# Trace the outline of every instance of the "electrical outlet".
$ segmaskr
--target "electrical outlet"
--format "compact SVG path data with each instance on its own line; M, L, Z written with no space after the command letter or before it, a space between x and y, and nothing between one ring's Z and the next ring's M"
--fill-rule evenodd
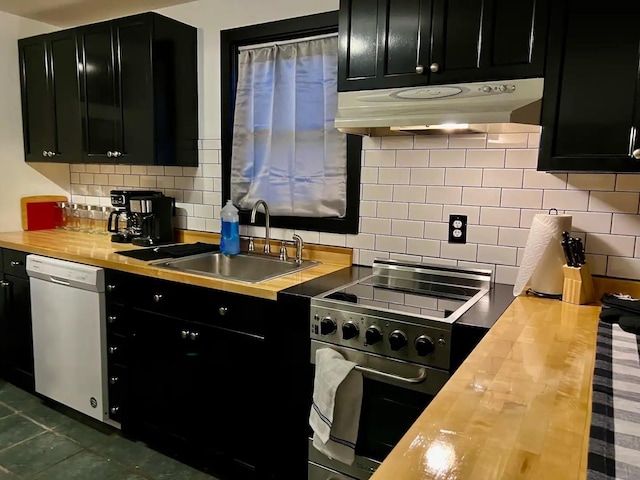
M465 244L467 237L467 215L449 215L449 230L448 243L458 243Z

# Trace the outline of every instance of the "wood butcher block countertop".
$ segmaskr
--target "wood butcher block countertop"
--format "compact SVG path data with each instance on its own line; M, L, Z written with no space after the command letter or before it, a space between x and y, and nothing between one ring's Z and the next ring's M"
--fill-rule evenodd
M557 301L518 296L402 439L373 476L372 480L471 479L585 479L591 412L591 396L599 306L577 306Z
M305 246L305 257L321 262L318 266L260 283L252 284L218 279L201 275L179 272L150 266L147 262L119 255L113 252L130 249L139 248L128 244L111 243L109 236L59 230L40 230L34 231L0 233L0 247L18 250L91 265L184 283L267 299L276 300L279 291L337 271L351 265L351 253L349 249L311 245ZM198 241L217 243L218 235L198 232L180 231L179 241L188 243ZM260 244L256 240L256 249Z

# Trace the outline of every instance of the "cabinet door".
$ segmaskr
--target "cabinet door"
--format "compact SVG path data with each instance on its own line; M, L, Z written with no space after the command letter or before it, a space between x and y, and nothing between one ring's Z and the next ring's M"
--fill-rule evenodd
M5 275L3 284L4 296L4 332L9 340L6 345L6 357L9 368L9 376L16 384L27 390L33 390L34 386L33 342L31 322L30 293L29 280Z
M84 133L84 161L88 163L117 163L117 158L113 158L113 152L117 152L122 121L119 100L119 85L116 81L115 62L115 52L112 36L111 23L102 23L79 30L79 63L82 67L81 76L81 97Z
M68 163L77 163L82 161L82 127L79 97L79 86L76 41L75 30L51 34L47 36L50 76L50 90L53 113L52 117L53 127L54 150L55 155L52 160Z
M23 128L25 155L26 161L49 161L48 152L56 151L54 135L54 122L51 99L49 93L49 70L46 41L39 37L35 39L20 41L19 46L21 83Z
M427 84L429 76L426 63L429 57L432 0L378 0L374 3L370 0L341 0L340 6L339 49L339 91L387 88Z
M117 51L118 79L120 83L120 103L122 110L122 127L119 133L118 151L122 153L122 158L118 159L118 163L137 164L152 164L154 160L154 115L153 92L153 78L151 52L151 38L152 32L150 22L142 18L132 23L126 22L115 22L113 28L118 47Z
M634 150L640 149L640 140L637 133L640 128L640 78L638 71L640 44L640 11L634 1L615 0L605 3L590 1L569 0L555 4L551 27L550 48L543 106L543 126L539 170L572 171L610 171L615 172L640 171L640 161L634 158ZM640 158L640 150L635 154Z
M547 35L548 13L548 0L433 0L433 39L431 60L429 66L432 72L430 83L437 84L534 77L543 75Z

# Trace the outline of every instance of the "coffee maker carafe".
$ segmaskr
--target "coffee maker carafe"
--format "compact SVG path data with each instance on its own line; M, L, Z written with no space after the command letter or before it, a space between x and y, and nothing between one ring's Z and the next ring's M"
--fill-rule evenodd
M113 190L110 192L111 204L118 209L111 212L108 222L108 231L112 233L111 241L118 243L131 243L133 239L142 234L142 228L140 224L140 218L131 212L130 203L132 199L140 197L149 198L159 198L163 197L162 192L154 191L141 191Z
M175 199L171 197L166 197L138 197L130 199L130 210L133 217L132 221L140 230L139 235L132 239L132 244L140 246L154 246L174 242L174 237L173 220L175 204Z

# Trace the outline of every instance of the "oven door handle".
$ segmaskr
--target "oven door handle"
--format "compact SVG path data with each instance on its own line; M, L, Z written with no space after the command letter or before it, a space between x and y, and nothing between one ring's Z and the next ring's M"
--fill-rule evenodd
M409 377L409 378L393 374L388 373L362 366L356 365L353 369L365 374L400 383L408 384L413 385L418 384L424 382L427 378L427 373L426 369L422 368L420 370L420 374L416 377Z

